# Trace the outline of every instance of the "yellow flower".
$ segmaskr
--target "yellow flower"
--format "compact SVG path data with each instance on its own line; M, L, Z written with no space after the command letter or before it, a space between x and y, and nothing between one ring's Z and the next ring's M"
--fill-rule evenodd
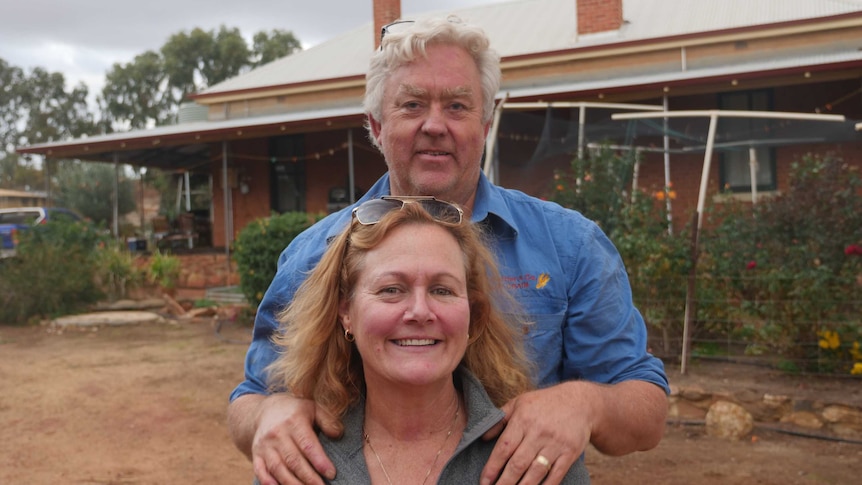
M862 362L859 362L855 363L850 373L854 375L862 375Z
M825 349L829 349L833 350L840 347L840 337L837 332L828 330L823 330L818 332L818 335L821 337L818 343L820 348Z
M862 361L862 351L860 351L860 343L856 340L849 351L854 360L858 361Z

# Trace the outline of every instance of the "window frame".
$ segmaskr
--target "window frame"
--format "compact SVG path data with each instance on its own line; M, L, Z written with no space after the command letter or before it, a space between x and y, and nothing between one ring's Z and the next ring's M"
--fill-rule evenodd
M734 161L730 152L719 152L719 181L722 191L728 191L734 193L742 193L751 192L752 182L750 176L748 148L735 153L741 153L745 154L736 160L736 164L731 165ZM757 89L753 90L727 92L718 94L717 104L720 110L753 111L774 111L774 94L772 89ZM756 181L756 188L758 192L771 192L777 190L777 177L776 149L772 147L762 147L757 149L758 153L758 171L766 170L768 181ZM720 121L725 127L729 124L742 125L748 123L750 131L755 131L754 126L764 121L759 119L727 118ZM745 184L732 183L732 180L740 178L740 174L735 171L745 171ZM738 102L740 96L745 96L744 106L740 106ZM738 163L743 159L745 163Z

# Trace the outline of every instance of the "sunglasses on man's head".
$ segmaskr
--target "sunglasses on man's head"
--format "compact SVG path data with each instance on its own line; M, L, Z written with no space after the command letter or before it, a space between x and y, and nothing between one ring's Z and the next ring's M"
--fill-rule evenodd
M383 50L383 39L390 34L396 34L404 32L410 29L416 22L415 20L397 20L386 25L381 28L380 41L380 50ZM447 19L449 23L462 25L462 21L457 16L451 15Z
M378 223L386 214L396 210L400 210L407 204L414 203L418 204L436 221L447 224L457 225L461 223L463 218L463 213L462 209L453 204L428 196L385 196L378 199L373 199L365 202L353 209L352 215L361 225L370 225Z
M381 45L382 47L382 41L386 35L403 31L410 27L416 21L410 20L399 20L388 24L382 27L380 37Z

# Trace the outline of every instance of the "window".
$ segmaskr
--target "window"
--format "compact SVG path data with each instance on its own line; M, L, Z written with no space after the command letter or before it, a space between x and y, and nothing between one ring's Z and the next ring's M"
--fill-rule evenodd
M767 131L769 120L753 118L720 118L718 129L723 141L737 147L733 149L725 149L720 154L720 182L723 189L735 192L749 192L751 188L750 148L743 142L750 141L757 141L759 136ZM767 90L759 90L719 94L719 108L723 110L754 111L772 111L772 99L771 92ZM776 189L776 169L774 149L756 145L755 152L757 164L756 173L756 186L759 191L770 191Z

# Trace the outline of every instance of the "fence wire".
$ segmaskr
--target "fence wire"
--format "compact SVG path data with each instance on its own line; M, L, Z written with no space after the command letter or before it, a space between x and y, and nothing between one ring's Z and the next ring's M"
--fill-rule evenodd
M748 298L728 288L744 286L758 287L775 283L772 279L755 277L729 278L699 276L696 280L694 319L690 329L690 355L692 359L719 360L770 367L791 373L814 375L828 374L862 377L862 283L854 279L837 279L831 283L856 289L845 293L850 298L816 299L786 298ZM684 288L687 276L679 276L671 281L633 282L635 302L645 319L650 335L650 350L668 363L680 363L682 359L685 298L679 293L669 297L655 294L643 288ZM794 287L803 288L816 284L801 278L792 282Z

